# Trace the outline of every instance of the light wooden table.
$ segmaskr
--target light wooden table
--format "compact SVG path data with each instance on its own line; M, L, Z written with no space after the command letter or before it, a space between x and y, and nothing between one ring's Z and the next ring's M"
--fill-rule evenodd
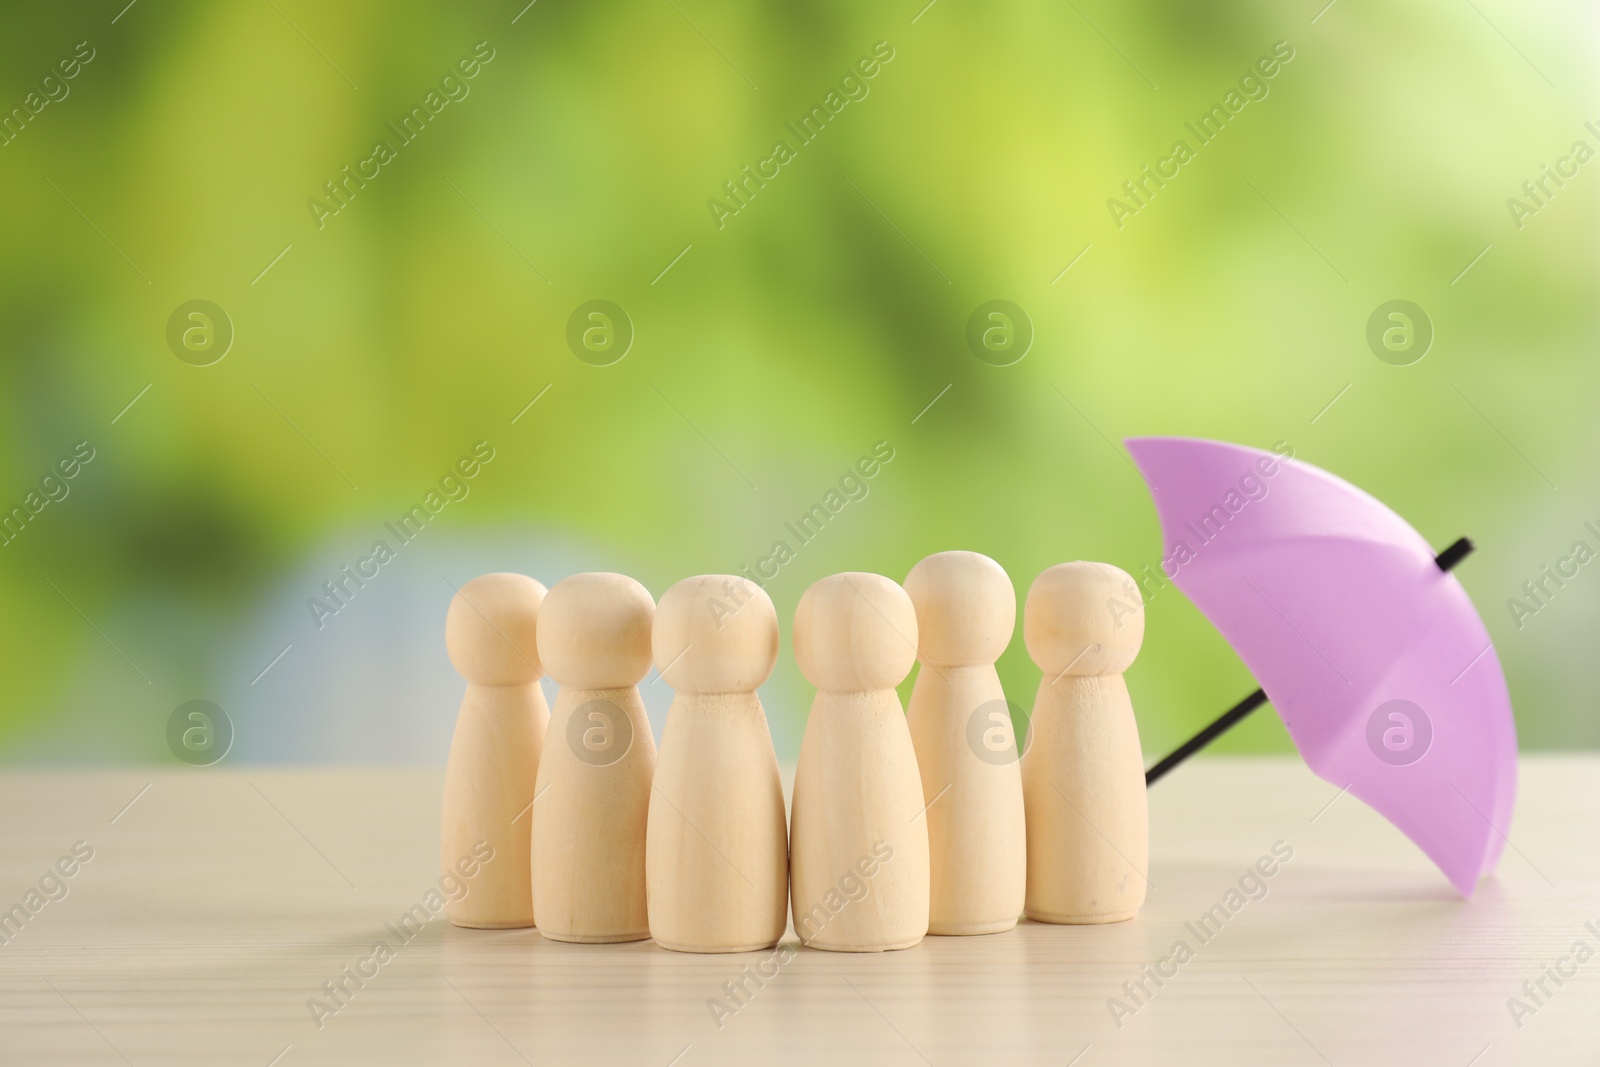
M1581 941L1600 951L1600 757L1526 758L1520 800L1501 870L1466 903L1399 832L1289 759L1197 760L1152 790L1152 891L1139 919L1105 928L1025 924L1002 936L930 939L911 951L865 956L800 951L718 1027L706 1003L764 954L694 957L652 945L576 946L543 941L535 931L472 932L434 920L318 1028L306 1001L368 953L374 941L435 882L440 771L225 769L6 774L0 782L0 908L9 908L81 839L95 854L0 950L0 1061L9 1064L546 1064L1064 1064L1163 1063L1421 1065L1600 1063L1600 956L1586 963L1517 1028L1506 1002ZM1294 856L1204 945L1187 929L1280 840ZM1182 938L1195 954L1119 1027L1107 1001Z

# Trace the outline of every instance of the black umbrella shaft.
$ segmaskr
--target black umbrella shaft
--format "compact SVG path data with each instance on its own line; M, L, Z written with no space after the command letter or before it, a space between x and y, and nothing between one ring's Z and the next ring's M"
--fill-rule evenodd
M1205 746L1259 707L1267 702L1266 694L1259 688L1146 772L1147 787L1191 755Z
M1450 571L1473 551L1475 547L1474 543L1467 537L1461 537L1436 556L1434 561L1441 571L1446 572Z
M1146 783L1148 787L1190 756L1197 752L1255 710L1267 702L1266 694L1259 688L1210 724L1146 772ZM1474 550L1475 546L1469 538L1461 537L1435 557L1435 563L1442 572L1448 572Z

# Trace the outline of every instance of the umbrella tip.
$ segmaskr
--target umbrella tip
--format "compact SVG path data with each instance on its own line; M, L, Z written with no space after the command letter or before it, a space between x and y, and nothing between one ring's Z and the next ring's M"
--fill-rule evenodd
M1475 545L1469 537L1460 537L1435 557L1435 563L1442 572L1448 572L1475 550Z

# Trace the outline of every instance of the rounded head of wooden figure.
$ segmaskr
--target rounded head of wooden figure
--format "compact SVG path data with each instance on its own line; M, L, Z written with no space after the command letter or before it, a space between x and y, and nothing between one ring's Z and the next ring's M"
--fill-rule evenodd
M590 689L617 689L635 686L647 674L651 660L651 633L655 604L648 591L637 581L625 575L603 572L575 574L556 583L549 591L542 607L538 639L539 658L549 676L562 686Z
M1107 563L1078 561L1055 565L1042 572L1031 585L1024 609L1024 639L1030 656L1046 675L1092 676L1124 673L1133 663L1143 641L1145 617L1141 592L1128 573Z
M795 659L802 673L813 686L823 691L854 692L893 688L903 681L916 661L918 633L916 611L905 591L895 581L875 573L847 572L820 579L804 593L796 609L793 637Z
M492 686L522 685L536 681L542 672L537 647L537 624L547 589L531 577L513 573L491 573L476 577L462 585L449 605L445 627L447 652L454 667L469 683Z
M767 594L751 580L731 575L702 575L681 580L666 591L655 611L652 641L655 665L675 691L706 694L752 692L768 678L775 664L778 650L778 624L775 609Z
M904 587L915 607L918 628L919 660L937 666L992 665L1009 644L1015 629L1016 606L1014 589L1008 575L996 561L982 554L968 551L948 551L930 555L918 563L908 575Z

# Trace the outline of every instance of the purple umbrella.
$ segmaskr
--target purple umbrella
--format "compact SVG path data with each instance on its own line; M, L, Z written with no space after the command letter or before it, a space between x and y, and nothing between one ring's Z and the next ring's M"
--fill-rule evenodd
M1162 568L1230 642L1263 687L1148 772L1150 783L1270 698L1308 766L1320 777L1365 801L1410 837L1467 897L1500 857L1515 796L1517 743L1509 697L1498 658L1478 612L1449 569L1472 549L1464 538L1437 556L1419 533L1376 498L1319 468L1275 454L1219 441L1160 437L1126 441L1155 498L1166 545Z

